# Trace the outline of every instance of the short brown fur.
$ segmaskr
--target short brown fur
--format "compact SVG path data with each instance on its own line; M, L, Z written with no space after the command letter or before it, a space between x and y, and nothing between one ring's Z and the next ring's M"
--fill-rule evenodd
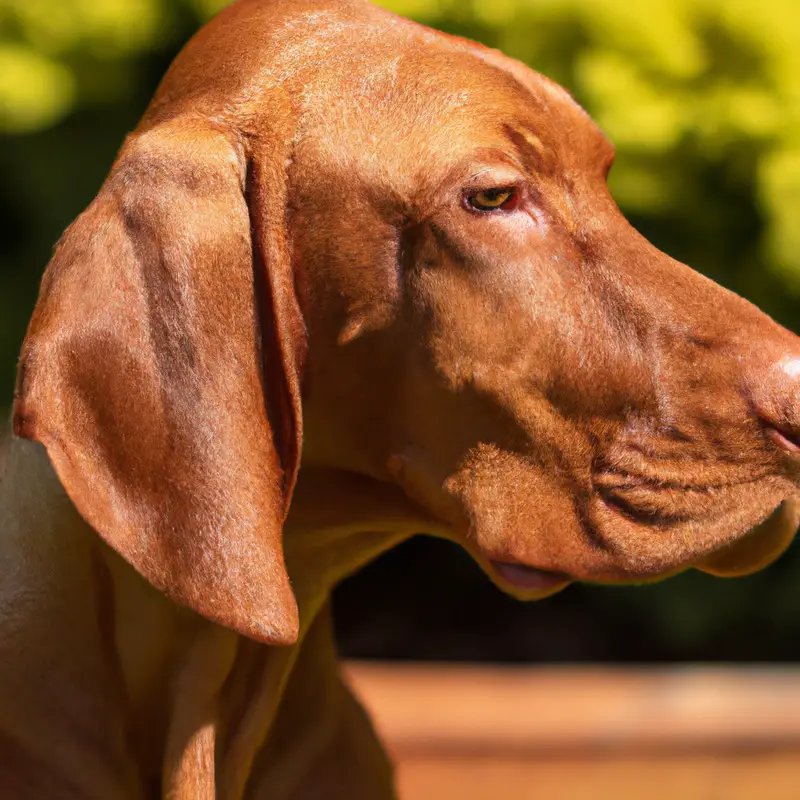
M542 596L575 580L619 582L658 579L693 566L728 575L765 566L788 545L797 523L798 340L749 304L655 249L625 222L605 187L614 148L563 89L498 52L426 29L358 0L238 0L198 34L176 60L93 203L65 233L46 272L20 362L13 431L0 447L0 781L5 798L376 799L393 797L390 765L338 672L327 598L337 582L383 551L419 531L460 541L500 587L523 598ZM518 206L495 214L469 205L476 192L512 186ZM517 586L501 565L551 578L545 591Z

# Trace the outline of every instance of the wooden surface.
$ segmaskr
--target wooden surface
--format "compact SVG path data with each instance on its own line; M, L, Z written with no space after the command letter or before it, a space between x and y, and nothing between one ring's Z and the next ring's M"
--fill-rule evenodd
M800 800L800 671L785 669L730 669L704 668L652 670L493 668L393 665L360 663L347 665L352 686L366 704L396 764L401 800L539 800L611 800Z

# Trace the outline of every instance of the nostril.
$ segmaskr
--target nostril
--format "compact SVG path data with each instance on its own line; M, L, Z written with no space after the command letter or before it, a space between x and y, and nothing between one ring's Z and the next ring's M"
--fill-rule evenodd
M757 363L751 362L748 375L750 408L761 424L762 434L770 443L784 453L795 457L800 456L800 358L788 355L777 358L764 372Z
M800 454L800 434L780 429L765 422L767 436L779 447L785 451L792 454Z

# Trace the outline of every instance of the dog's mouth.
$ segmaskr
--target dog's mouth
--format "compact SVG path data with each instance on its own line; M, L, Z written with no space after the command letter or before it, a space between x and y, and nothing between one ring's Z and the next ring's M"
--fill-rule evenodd
M658 459L648 448L618 448L613 457L592 463L587 479L554 479L543 468L515 456L504 460L474 457L469 474L459 472L446 483L453 537L471 553L498 588L520 599L539 599L557 593L573 582L613 585L651 584L693 568L723 578L755 573L777 560L790 545L800 524L800 495L794 475L775 474L769 461L750 465L728 453L704 460L694 451L685 458L676 446ZM510 489L499 477L506 475L506 461L516 468L513 474L519 485ZM496 501L504 491L502 504Z
M491 561L491 566L502 583L507 584L517 590L532 596L542 597L556 593L565 587L574 580L566 574L548 571L514 562L507 562Z
M754 573L768 566L778 559L790 546L800 525L800 496L785 501L765 520L756 526L748 533L696 559L674 568L660 572L635 573L591 576L587 575L573 576L565 573L542 569L515 561L490 561L495 578L500 585L530 599L538 599L557 593L576 580L604 583L648 583L660 580L683 570L693 568L718 577L739 577Z

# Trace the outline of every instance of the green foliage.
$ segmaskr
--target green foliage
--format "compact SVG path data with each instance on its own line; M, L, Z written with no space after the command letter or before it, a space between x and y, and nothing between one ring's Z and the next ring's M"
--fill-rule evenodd
M89 102L113 102L121 87L119 82L132 79L130 58L140 53L155 49L168 37L170 21L167 5L159 0L0 0L0 130L13 133L30 132L56 124L82 104Z
M800 7L794 0L543 0L383 0L386 7L436 27L498 47L568 87L618 146L618 157L609 182L622 209L653 243L743 294L791 327L800 305ZM225 0L0 0L0 231L0 411L10 398L16 355L50 249L61 231L93 197L125 133L132 128L172 57L198 24L225 4ZM775 642L791 630L794 610L800 609L800 584L779 564L777 570L719 590L699 576L647 590L647 594L599 593L593 602L621 617L643 615L678 649L687 641L706 640L734 625L731 614L750 614L747 630L755 631L768 614ZM759 590L764 603L753 609L746 598ZM654 601L645 613L646 596Z

